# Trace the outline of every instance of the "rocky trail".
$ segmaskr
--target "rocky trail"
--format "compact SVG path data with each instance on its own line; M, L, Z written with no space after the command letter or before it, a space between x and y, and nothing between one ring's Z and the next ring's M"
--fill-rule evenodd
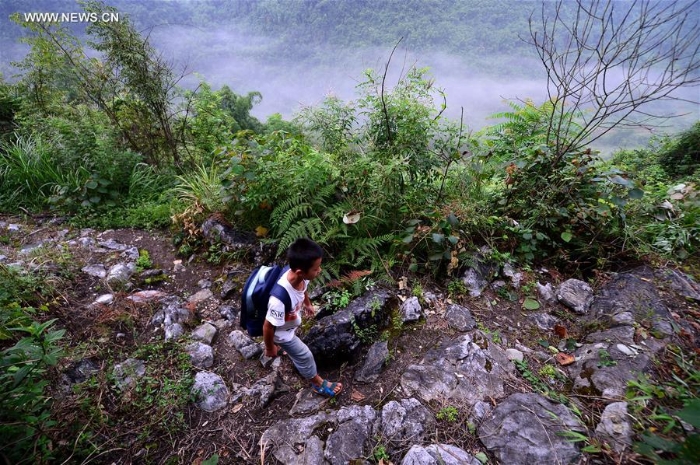
M217 261L204 253L179 258L167 232L76 230L53 220L0 219L0 265L55 279L58 292L42 318L58 318L70 347L51 388L57 411L76 404L83 384L104 378L101 406L105 415L137 397L157 364L167 363L166 350L186 354L195 371L182 374L193 379L181 416L186 427L145 439L135 427L144 420L135 408L131 420L95 427L94 442L105 442L104 454L88 457L95 463L202 463L216 453L220 463L347 464L484 464L642 463L631 447L635 432L625 395L627 383L643 373L653 376L669 344L696 352L700 335L700 284L677 269L640 266L623 272L602 274L592 283L564 277L552 270L523 268L487 260L485 251L474 255L474 265L443 287L424 279L407 276L388 284L364 275L355 282L314 288L311 299L322 312L302 327L303 338L316 356L321 376L345 385L338 399L327 399L312 392L284 356L269 361L262 356L261 340L253 340L237 326L241 286L254 266L272 260L269 249L213 220L202 226L206 240L227 257L241 257L240 262ZM360 282L363 293L332 313L329 308L343 299L343 291ZM585 441L571 440L579 433L604 445L604 455L582 452ZM160 348L161 354L144 351L144 347ZM64 448L75 440L66 436Z

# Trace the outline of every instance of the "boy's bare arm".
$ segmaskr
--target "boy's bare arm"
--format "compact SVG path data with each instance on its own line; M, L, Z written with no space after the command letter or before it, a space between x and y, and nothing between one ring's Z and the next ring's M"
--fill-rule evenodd
M315 314L314 308L311 302L307 292L306 293L305 291L303 307L304 305L304 316L309 318L314 316Z
M277 347L274 343L275 326L270 323L269 321L265 320L263 326L263 339L265 347L265 356L270 357L277 357Z

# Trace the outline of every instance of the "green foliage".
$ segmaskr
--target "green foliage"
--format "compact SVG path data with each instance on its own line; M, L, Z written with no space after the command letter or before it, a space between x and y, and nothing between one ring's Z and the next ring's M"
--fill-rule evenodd
M548 102L539 107L528 101L525 105L511 104L515 112L496 115L506 118L506 122L489 128L484 132L491 138L489 144L494 154L502 163L505 188L497 194L498 213L504 218L510 218L510 225L505 225L507 242L524 259L530 261L537 256L557 255L562 258L609 255L611 251L619 249L618 241L625 236L626 218L625 207L630 199L642 198L643 192L623 171L613 167L605 168L600 160L589 150L559 153L547 142L554 127L563 134L557 136L559 146L566 146L562 139L572 128L553 126L549 120L551 114L560 114L563 124L576 124L567 122L571 117Z
M128 357L144 361L147 372L133 384L118 387L111 376L99 375L84 383L73 386L78 409L75 415L71 415L61 427L76 430L74 458L84 459L96 453L103 452L114 446L115 439L111 434L114 429L127 429L136 433L128 439L120 437L115 444L119 446L144 448L150 454L156 452L161 442L154 438L171 437L188 426L184 413L192 398L191 389L193 385L192 366L189 356L180 344L170 342L144 343ZM101 401L101 394L108 393L114 400L108 404ZM122 444L121 440L127 440L129 444ZM72 453L62 449L61 453Z
M50 367L54 366L62 355L62 350L58 344L66 330L56 330L51 327L56 320L50 320L43 323L34 322L12 328L12 332L27 333L11 347L0 352L0 431L4 445L0 447L0 451L7 460L17 463L27 460L35 460L39 458L43 461L50 460L53 455L51 443L46 431L57 423L51 419L50 398L45 394L49 381L47 377Z
M653 220L643 225L645 237L653 249L667 255L673 255L683 259L696 253L700 248L700 193L694 183L676 185L667 190L668 198L655 208L653 212Z
M178 183L173 191L178 198L187 206L185 211L195 212L201 217L216 212L220 212L225 210L225 192L222 183L222 175L220 167L216 161L208 165L198 165L193 171L186 175L178 176L177 179Z
M372 454L374 458L377 463L380 463L384 461L389 461L391 457L390 456L386 448L383 444L378 444L374 449Z
M685 355L683 350L675 346L669 346L663 355L663 362L668 369L665 375L654 381L645 375L628 383L627 398L629 412L636 422L635 428L644 432L639 436L640 441L634 443L634 451L657 463L672 464L693 464L700 453L700 435L696 432L700 421L700 375L695 354ZM681 422L682 420L696 428L695 432L688 432Z
M342 290L338 290L330 291L324 294L323 298L326 302L326 308L330 309L333 312L345 308L350 303L351 295L347 288Z
M151 261L149 252L145 249L139 249L139 256L136 262L137 271L139 272L146 269L150 269L153 265L152 261Z
M178 120L176 127L178 132L186 135L184 143L193 147L193 153L189 156L197 163L207 163L217 153L234 138L236 133L243 130L250 130L256 132L262 132L263 126L257 119L250 115L253 106L263 98L259 92L252 92L245 96L240 96L234 93L226 84L218 91L213 91L208 83L201 81L196 91L187 91L183 94L189 108L185 118ZM277 120L273 118L274 122L283 128L281 118Z
M362 344L371 344L377 341L379 336L379 330L377 325L371 325L364 328L361 328L354 318L355 317L351 317L351 323L354 333L358 338Z
M456 422L459 416L459 412L457 408L453 406L447 406L442 408L437 412L436 417L439 420L443 420L452 423Z
M528 381L534 390L556 402L566 405L571 405L570 401L566 395L561 393L564 381L566 383L566 377L558 372L553 366L549 365L550 368L543 367L539 376L531 370L526 360L520 361L515 360L514 363L521 376ZM541 376L545 376L546 380L542 380Z
M448 284L448 294L451 298L455 298L463 295L467 293L466 285L464 283L461 279L452 279Z
M684 259L693 255L700 249L700 195L694 182L678 182L667 175L655 154L662 153L675 143L675 138L656 138L651 140L647 148L633 151L623 151L616 153L609 163L634 174L637 183L644 185L645 197L629 201L627 219L629 240L637 246L642 253L652 252L679 259Z
M682 177L691 177L696 176L700 167L700 122L696 122L691 128L681 133L658 154L658 158L661 166L669 176L675 179Z

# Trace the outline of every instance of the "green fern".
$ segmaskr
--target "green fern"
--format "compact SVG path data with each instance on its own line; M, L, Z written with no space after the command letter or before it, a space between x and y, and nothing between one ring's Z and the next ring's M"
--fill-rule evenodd
M286 230L280 241L278 255L282 253L297 239L306 237L313 238L321 234L323 227L322 221L319 218L316 217L312 218L306 218L298 221Z

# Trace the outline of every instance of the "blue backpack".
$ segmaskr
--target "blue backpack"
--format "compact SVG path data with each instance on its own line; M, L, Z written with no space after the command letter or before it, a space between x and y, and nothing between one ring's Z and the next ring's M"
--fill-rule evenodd
M274 296L284 304L285 310L285 315L291 312L291 299L286 289L277 283L281 276L289 270L288 266L282 267L275 265L271 267L261 266L255 269L247 280L242 291L240 317L240 326L245 329L252 338L263 335L262 330L266 315L270 296Z

